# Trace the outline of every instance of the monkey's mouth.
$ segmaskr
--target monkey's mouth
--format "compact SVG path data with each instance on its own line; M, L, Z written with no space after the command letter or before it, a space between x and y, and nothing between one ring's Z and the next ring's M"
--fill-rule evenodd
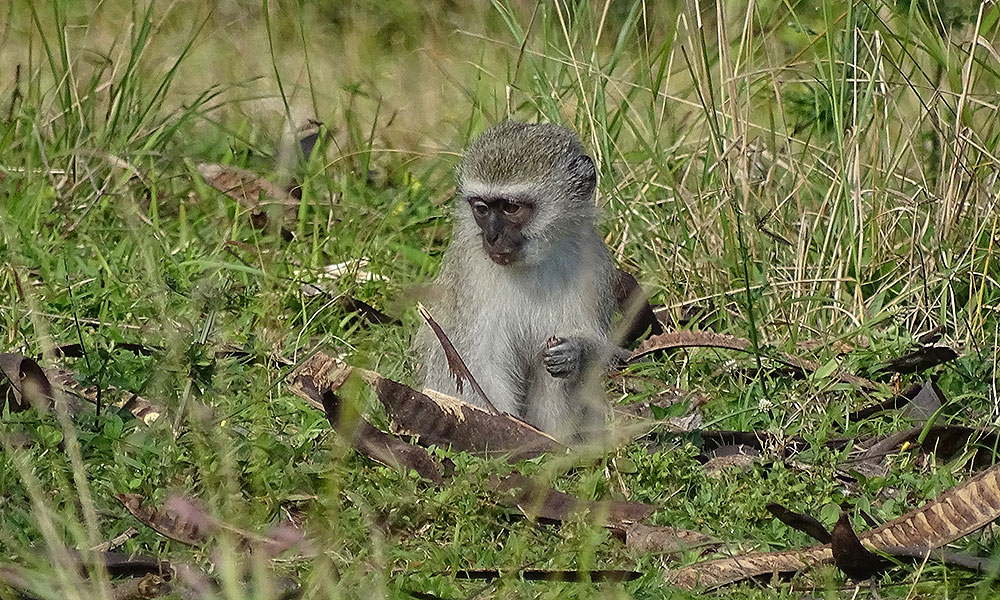
M487 253L490 259L496 264L503 266L509 265L515 261L517 255L513 252L501 252L492 250L488 250Z
M518 260L520 256L520 249L517 245L505 243L501 240L501 243L491 244L484 238L482 244L483 249L493 263L502 266L506 266L510 265Z

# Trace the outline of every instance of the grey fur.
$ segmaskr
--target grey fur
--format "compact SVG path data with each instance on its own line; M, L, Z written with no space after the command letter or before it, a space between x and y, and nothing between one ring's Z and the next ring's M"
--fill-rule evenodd
M606 407L601 378L611 347L608 338L615 302L611 287L613 264L595 224L595 170L574 132L551 124L531 125L509 121L491 128L469 146L458 168L459 198L455 199L452 236L428 308L447 334L495 406L565 440L591 436L602 428ZM514 188L525 190L536 201L532 221L522 231L527 239L523 261L504 267L493 263L482 249L481 234L466 200L471 188L501 190ZM422 326L413 345L423 360L424 385L480 406L481 402L468 385L459 393L442 351L428 326Z

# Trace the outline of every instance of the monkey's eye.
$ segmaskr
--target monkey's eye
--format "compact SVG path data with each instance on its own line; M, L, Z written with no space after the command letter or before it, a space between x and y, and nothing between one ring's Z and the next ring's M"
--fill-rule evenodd
M522 210L523 206L514 202L510 201L504 201L502 208L505 215L512 216L516 215Z
M488 215L489 211L489 206L485 202L478 198L474 198L469 201L472 208L477 217L484 217Z

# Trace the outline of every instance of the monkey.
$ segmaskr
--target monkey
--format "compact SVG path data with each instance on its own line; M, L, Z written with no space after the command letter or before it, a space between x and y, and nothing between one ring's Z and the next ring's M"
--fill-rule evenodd
M563 441L588 441L600 436L607 409L601 377L616 345L609 339L613 314L617 307L613 285L616 272L609 252L597 228L596 166L574 132L555 124L528 124L507 120L487 130L469 145L457 168L457 193L452 206L453 228L428 307L496 409L511 414ZM414 342L414 352L423 357L423 386L457 397L482 407L483 401L466 384L461 391L450 373L443 350L428 327L422 326Z

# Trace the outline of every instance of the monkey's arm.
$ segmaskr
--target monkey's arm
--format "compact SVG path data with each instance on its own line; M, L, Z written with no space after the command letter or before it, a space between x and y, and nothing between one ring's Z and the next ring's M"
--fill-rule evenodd
M546 342L542 357L545 368L554 377L564 379L583 375L592 369L614 367L620 367L630 355L630 351L607 342L580 336L570 336L564 337L552 336Z

